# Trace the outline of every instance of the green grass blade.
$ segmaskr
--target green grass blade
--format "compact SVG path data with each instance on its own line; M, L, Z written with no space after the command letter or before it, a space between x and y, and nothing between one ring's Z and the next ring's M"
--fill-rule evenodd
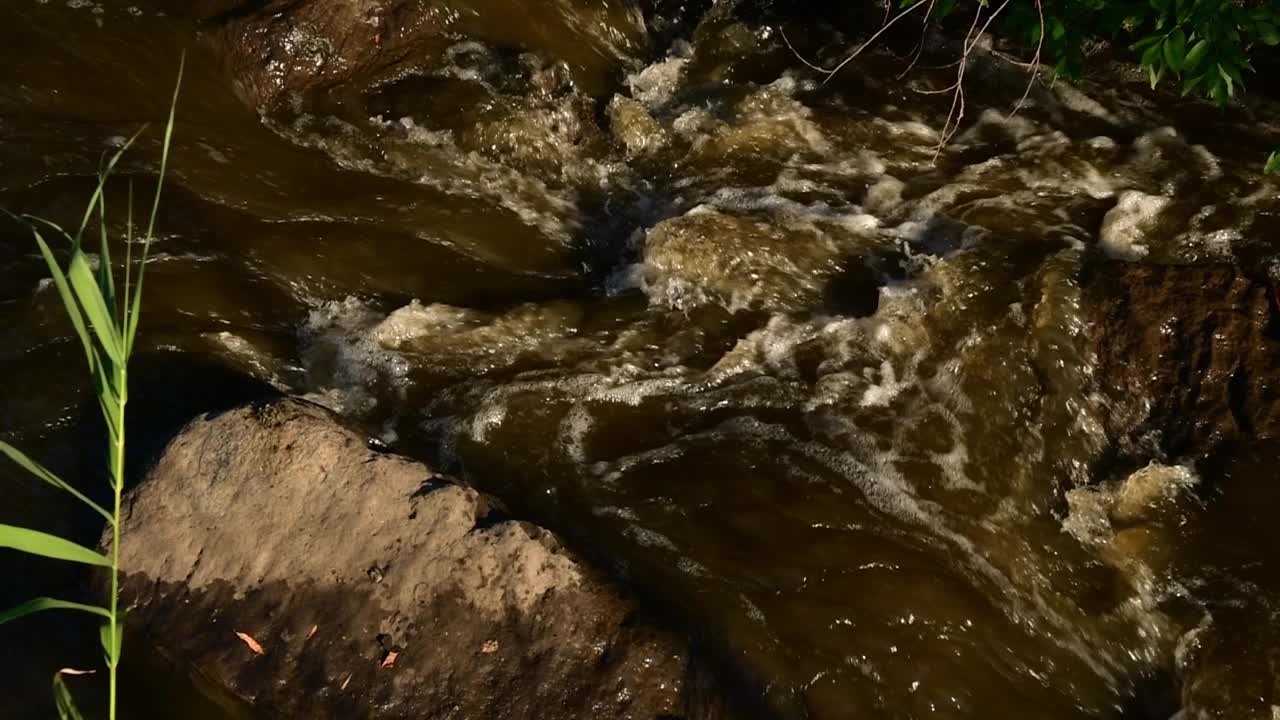
M68 276L72 288L97 339L111 361L118 366L125 365L121 335L113 320L102 293L95 280L83 252L73 249L68 269Z
M183 53L180 62L169 114L163 139L161 165L140 259L136 282L130 308L126 315L126 325L124 329L123 342L126 357L131 354L136 334L140 312L140 304L142 292L144 271L154 233L155 220L157 215L170 152L172 135L175 122L176 110L185 67L185 53Z
M107 234L107 219L105 205L105 191L98 194L99 235L100 239L100 258L97 281L107 307L110 311L113 327L116 326L115 321L116 306L115 301L115 289L109 242ZM100 185L105 185L106 177L104 174L100 179Z
M39 223L46 226L60 234L71 245L74 241L72 236L63 228L58 224L52 221L36 216L28 214L23 214L20 219L25 221L29 224L34 223Z
M91 348L89 362L90 374L92 378L95 395L98 399L108 433L110 442L114 443L117 439L121 430L117 425L117 419L113 409L118 406L120 399L113 385L109 367L102 362L96 348Z
M126 237L125 241L126 253L124 268L124 280L121 297L123 298L120 327L127 330L128 306L130 293L133 235L134 185L131 177L128 186L126 229ZM127 352L130 347L126 347Z
M105 608L46 597L38 597L14 607L0 613L0 624L4 624L35 613L51 610L73 610L85 612L110 619L110 612Z
M53 692L56 708L58 712L59 720L84 720L84 716L80 713L68 688L62 678L62 674L58 673L54 675L53 686Z
M76 301L66 278L51 250L38 230L33 227L32 231L50 271L54 283L60 295L67 313L84 347L87 362L92 366L93 362L93 346L87 331L80 308Z
M0 547L5 547L32 554L50 558L107 567L111 566L110 560L101 554L70 541L47 533L15 526L0 524Z
M100 640L105 653L108 666L115 666L119 661L123 638L124 618L122 614L115 624L114 643L112 643L112 622L103 623L100 627Z
M109 524L115 521L111 514L43 466L31 459L16 448L6 442L0 441L0 451L18 465L34 476L53 486L66 491L87 505L105 518Z
M105 190L105 183L107 178L113 171L116 165L125 152L130 148L146 128L146 124L129 138L113 155L105 167L99 174L99 181L82 218L79 228L73 239L73 247L78 247L82 236L94 211L97 207L99 198Z

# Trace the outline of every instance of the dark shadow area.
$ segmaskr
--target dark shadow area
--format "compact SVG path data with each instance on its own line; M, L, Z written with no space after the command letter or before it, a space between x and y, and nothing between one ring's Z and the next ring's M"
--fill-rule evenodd
M276 390L210 357L176 352L139 353L131 364L131 393L129 405L127 470L129 485L136 484L175 434L195 415L220 412L250 401L276 396ZM0 693L5 694L0 713L6 720L46 720L54 716L51 691L52 674L61 667L98 668L101 664L97 620L81 613L46 612L0 627ZM199 720L243 717L212 701L199 682L166 660L140 637L127 642L122 669L122 718L137 720L171 718L175 708L183 708L183 716ZM48 595L79 602L96 603L103 594L86 568L0 550L0 569L14 579L5 583L0 598L5 608L39 595ZM78 439L68 481L105 506L110 504L111 496L104 472L106 465L106 436L101 412L92 398L86 397L80 411L79 427L70 433ZM49 529L87 547L97 546L102 533L103 519L77 503L68 502L60 526ZM101 702L106 696L105 673L71 679L70 686L90 719L105 715Z
M1163 671L1139 678L1132 700L1123 712L1122 720L1168 720L1174 717L1181 707L1181 689L1176 677L1169 671Z
M825 307L834 314L857 318L870 316L876 312L879 302L879 289L884 284L883 275L859 257L847 261L841 271L828 282L823 291Z
M191 420L200 415L215 414L255 401L278 397L282 394L269 384L245 374L212 356L178 352L152 352L137 355L130 363L130 392L126 429L126 481L130 487L137 484L170 441ZM90 400L83 409L80 432L83 447L91 450L82 454L82 473L88 488L105 488L106 483L101 474L105 465L105 424L95 402Z

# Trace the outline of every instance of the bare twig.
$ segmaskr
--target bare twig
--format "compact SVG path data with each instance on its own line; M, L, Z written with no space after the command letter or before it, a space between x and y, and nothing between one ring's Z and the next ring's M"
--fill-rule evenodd
M928 5L923 0L914 3L887 22L866 41L832 69L827 71L827 77L824 82L828 82L832 77L857 57L884 33L900 20L918 8Z
M981 32L975 37L974 33L982 16L981 5L974 17L972 24L962 44L962 53L957 71L956 80L952 87L954 91L953 100L939 138L939 142L935 149L933 161L936 162L942 150L958 129L964 116L966 106L963 84L970 55L977 42L976 37L981 37ZM1004 4L991 15L983 27L983 32L994 17L1009 3L1005 0Z
M793 45L787 36L784 29L780 27L779 31L785 43L795 57L803 64L811 69L828 75L829 71L811 62L800 54Z
M1011 0L1004 1L984 18L983 13L986 3L980 4L974 15L973 21L961 44L961 52L959 61L933 69L957 67L955 82L943 88L914 91L926 95L953 93L952 102L940 133L934 156L936 162L942 150L958 131L966 111L964 84L971 55L991 25L1009 5ZM868 48L895 24L919 7L926 8L919 41L905 70L898 77L899 81L916 67L923 52L929 20L938 0L918 0L891 18L888 14L890 5L886 3L886 20L873 35L832 68L824 68L800 55L783 30L783 39L795 57L807 67L826 76L823 82L829 82L831 78ZM1037 78L1042 56L1045 27L1043 0L1035 0L1040 22L1040 31L1034 56L1028 64L1012 58L1008 60L1029 70L1028 82L1023 94L1009 115L1014 115L1023 107ZM1005 56L993 50L994 54Z
M1022 68L1029 68L1036 67L1036 64L1029 61L1024 61L1012 55L993 48L989 51L993 56L997 57L1014 66Z
M915 67L921 56L925 45L925 41L928 29L928 24L937 0L929 0L929 6L925 14L921 27L921 34L919 39L912 59L905 70L896 79L901 80Z
M1036 0L1036 6L1038 13L1040 26L1036 50L1030 65L1028 81L1027 85L1022 96L1008 116L1012 117L1020 110L1027 99L1038 75L1038 70L1042 52L1045 27L1045 21L1042 0Z
M968 44L965 48L963 54L966 56L974 49L981 38L986 32L991 23L998 17L1009 4L1010 0L1004 0L1004 2L991 14L983 25L980 31L974 36L971 27L970 36L966 37L966 41Z

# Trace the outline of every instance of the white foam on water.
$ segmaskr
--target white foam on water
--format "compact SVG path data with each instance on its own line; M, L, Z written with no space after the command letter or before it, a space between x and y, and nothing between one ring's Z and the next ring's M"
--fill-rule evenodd
M879 374L879 382L874 382L867 387L859 403L863 407L880 407L887 406L910 383L898 381L892 364L888 359L881 363ZM874 376L869 367L865 373L869 380Z
M878 218L856 205L839 205L820 200L801 202L790 198L777 186L797 182L784 171L773 187L721 187L681 215L664 220L644 233L644 262L615 275L609 285L614 288L637 287L645 291L653 305L683 310L713 302L733 311L756 307L791 311L820 304L823 289L844 263L883 250L890 244Z
M395 123L384 123L385 128L403 133L405 153L389 152L384 156L403 173L412 174L418 183L438 189L449 194L486 200L510 211L528 225L539 229L547 237L567 244L579 227L577 218L580 213L575 193L553 189L539 176L489 159L476 152L468 152L458 147L452 133L420 127L412 118L402 118ZM610 167L566 154L560 158L560 166L593 186L605 186L609 183ZM551 147L572 148L574 143L554 143ZM426 173L420 170L425 166L437 166ZM421 150L430 154L423 158Z
M902 194L906 184L891 175L884 175L869 187L863 200L863 204L869 212L884 215L896 209L903 201Z
M1172 508L1173 504L1199 484L1199 478L1191 467L1183 465L1166 465L1153 461L1146 466L1132 473L1122 481L1077 488L1067 492L1069 511L1063 523L1063 529L1085 544L1100 544L1110 541L1114 536L1113 525L1118 524L1129 525L1150 521Z
M660 549L674 553L679 553L679 547L668 537L651 529L638 525L629 525L623 530L623 534L631 539L641 546Z
M477 443L484 443L488 441L491 431L501 427L506 418L508 409L505 404L498 402L489 402L473 413L469 425L469 437Z
M561 447L568 458L579 464L585 464L587 456L586 449L587 439L594 426L594 419L584 403L574 403L561 421L559 434Z
M682 52L649 65L638 72L627 77L626 82L633 97L655 111L660 110L673 101L681 85L686 67L689 61L688 55ZM683 50L688 44L672 49Z
M282 359L261 348L250 340L237 333L227 330L210 333L203 333L203 337L218 348L218 352L234 358L236 364L247 369L251 376L264 380L280 391L287 392L292 389L291 383L286 381L284 363Z
M383 319L383 315L358 298L349 297L344 300L327 302L312 310L300 330L303 364L307 374L308 398L337 412L358 415L368 412L377 405L379 392L390 392L394 398L403 394L410 364L401 354L388 350L369 337L369 333Z
M1171 198L1146 194L1138 191L1131 190L1121 193L1115 206L1104 217L1099 238L1099 246L1111 258L1130 262L1140 260L1150 253L1148 242L1149 232L1162 213L1172 202Z

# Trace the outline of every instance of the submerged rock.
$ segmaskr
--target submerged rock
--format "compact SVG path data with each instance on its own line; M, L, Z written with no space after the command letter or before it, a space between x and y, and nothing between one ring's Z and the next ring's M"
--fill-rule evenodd
M699 205L685 214L662 221L646 232L640 282L654 304L683 309L709 303L719 304L732 311L757 308L772 311L799 311L827 301L839 311L862 316L874 311L880 282L872 267L881 262L874 217L823 206L812 208L778 198L744 198L727 195L719 199L725 204L747 206L745 213L722 210L712 205Z
M121 559L126 575L122 590L131 623L152 637L157 645L271 716L307 718L703 718L718 713L682 641L636 618L636 607L562 548L550 531L501 517L493 503L473 490L446 482L421 463L370 449L364 437L339 425L326 410L299 400L287 399L252 405L195 420L173 440L147 477L128 497Z

